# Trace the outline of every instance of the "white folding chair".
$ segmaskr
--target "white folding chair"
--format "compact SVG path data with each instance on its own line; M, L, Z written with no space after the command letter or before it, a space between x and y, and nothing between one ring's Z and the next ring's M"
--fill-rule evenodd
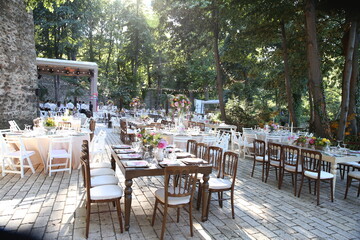
M254 145L253 144L254 140L258 138L257 137L256 134L243 133L245 134L243 134L244 146L244 156L251 156L251 152L250 149L252 149Z
M190 136L182 135L174 135L173 140L173 145L174 145L179 148L185 151L186 151L186 149L187 141L191 139L191 137Z
M201 143L202 142L208 144L210 146L215 144L216 140L216 136L210 135L207 135L203 136Z
M13 131L21 131L20 127L18 125L14 120L12 120L8 121L8 122L10 126L10 130Z
M232 129L231 132L231 147L233 151L239 151L239 157L241 153L244 153L244 143L243 138L241 132L236 132L236 131Z
M72 160L72 141L71 137L53 137L55 138L51 138L47 161L47 169L49 173L50 177L52 172L67 171L71 174ZM66 159L64 162L64 160L57 162L53 161L56 159Z
M4 137L6 138L1 137L1 155L0 159L2 160L2 177L7 173L20 173L22 179L24 176L24 168L30 168L33 174L35 170L30 159L31 156L36 153L33 151L27 151L21 137L17 137L11 136L13 137ZM26 158L27 164L23 163ZM10 169L5 168L9 165ZM21 170L17 170L18 167ZM18 159L18 161L14 160Z
M252 127L250 128L243 127L242 130L243 130L243 134L248 133L253 133L254 131Z
M106 146L105 148L106 143L105 138L106 140L106 132L102 130L95 136L94 137L90 143L89 154L90 152L90 161L93 162L94 162L95 157L96 157L100 155L101 159L103 155L104 154L106 153Z
M223 151L227 151L229 147L230 135L229 133L224 132L217 143L214 145L223 149Z

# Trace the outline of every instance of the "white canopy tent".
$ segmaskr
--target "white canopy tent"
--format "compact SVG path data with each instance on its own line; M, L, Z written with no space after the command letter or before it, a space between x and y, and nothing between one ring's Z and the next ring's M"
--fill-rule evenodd
M40 58L36 58L37 69L39 75L55 75L70 76L74 76L83 77L81 76L89 77L91 81L90 88L90 100L93 105L93 111L96 111L97 107L97 101L98 95L97 88L98 66L95 62L87 62L67 60L57 59Z
M200 114L204 114L205 112L205 105L212 104L219 104L219 100L202 100L196 99L194 100L195 108L195 112Z

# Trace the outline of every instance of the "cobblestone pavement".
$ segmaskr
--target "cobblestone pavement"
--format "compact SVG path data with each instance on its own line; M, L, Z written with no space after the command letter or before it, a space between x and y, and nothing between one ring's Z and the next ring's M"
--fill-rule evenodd
M348 198L344 201L345 180L337 179L335 201L331 202L329 196L329 184L321 184L320 206L316 206L316 196L309 194L307 183L300 198L294 197L290 176L285 176L283 187L279 191L275 177L275 172L270 172L268 183L262 183L260 167L256 169L254 177L250 178L250 172L252 165L252 160L247 158L239 161L235 198L235 219L231 218L230 201L225 201L222 209L216 201L212 201L210 206L209 221L201 222L201 212L194 209L194 239L360 239L360 198L356 197L358 184L353 184L349 191ZM18 174L8 174L0 178L0 229L8 232L25 234L36 239L84 239L85 233L85 220L84 191L81 171L73 170L71 175L67 172L60 172L50 177L44 174L43 167L38 164L35 175L28 171L22 180ZM120 233L116 210L111 204L93 204L91 218L89 239L159 239L161 227L161 216L158 212L154 228L150 225L154 202L154 192L158 186L162 186L163 177L144 177L135 180L133 186L133 197L130 228L128 232ZM186 239L190 238L188 215L186 211L182 211L180 222L176 224L175 211L168 216L165 239ZM117 132L98 124L97 130L102 129L107 130L107 147L120 142ZM121 186L124 187L124 180L121 172L117 171ZM109 156L103 159L108 160Z

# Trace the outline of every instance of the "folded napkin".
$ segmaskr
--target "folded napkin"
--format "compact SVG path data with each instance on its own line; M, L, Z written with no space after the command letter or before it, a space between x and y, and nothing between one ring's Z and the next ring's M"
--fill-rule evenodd
M123 154L136 153L135 150L131 149L114 149L115 153L119 154Z
M112 148L115 149L129 149L132 147L129 145L112 145Z
M196 156L187 152L178 152L180 153L176 153L177 158L185 158L194 157Z
M148 162L146 161L127 161L126 163L125 161L125 165L128 167L148 167Z
M203 159L199 158L185 158L180 160L186 164L194 164L205 163L205 161Z
M119 158L122 159L142 159L142 155L140 154L118 154Z

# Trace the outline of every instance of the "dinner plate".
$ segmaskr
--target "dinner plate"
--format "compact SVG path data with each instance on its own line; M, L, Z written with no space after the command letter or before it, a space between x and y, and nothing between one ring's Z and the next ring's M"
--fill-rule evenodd
M130 149L131 147L131 145L112 145L112 148L115 149Z
M194 157L196 156L187 152L178 152L180 153L175 153L178 159L179 158L187 158Z
M197 164L206 163L203 159L199 158L185 158L180 160L182 161L182 162L186 164Z
M119 154L123 154L136 153L135 150L131 149L114 149L115 153Z
M124 161L124 163L125 167L134 168L144 168L149 166L147 161Z
M136 154L137 153L133 154L118 154L119 158L122 159L142 159L142 155L140 154Z

